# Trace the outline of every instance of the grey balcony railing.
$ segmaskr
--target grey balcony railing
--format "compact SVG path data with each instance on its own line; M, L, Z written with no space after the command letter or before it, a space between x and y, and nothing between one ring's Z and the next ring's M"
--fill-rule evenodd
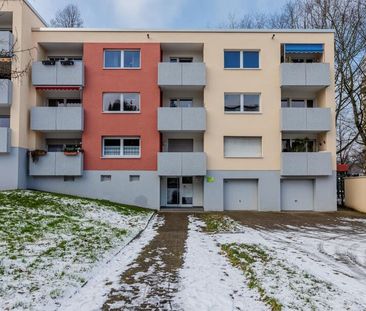
M326 87L330 85L330 64L326 63L282 63L280 68L281 76L281 87L297 87L301 86L316 87Z
M158 109L158 130L161 131L206 131L206 112L205 108L201 107L185 108L178 108L162 107Z
M13 49L13 34L9 31L0 31L0 55L1 53L4 57L5 56L10 53Z
M11 106L12 100L12 81L7 79L0 79L0 108L4 107L8 107Z
M34 62L32 66L32 82L34 86L84 86L84 65L82 61L74 61L74 65L63 65L60 61L56 61L54 65L47 65L42 62Z
M330 152L283 152L282 155L281 174L285 176L325 176L332 175L332 156Z
M10 128L4 127L0 127L0 153L8 153L10 152L11 142L11 132Z
M162 152L158 154L158 174L161 176L205 176L207 171L206 162L206 154L203 152Z
M206 67L204 63L174 63L164 62L158 64L158 85L164 87L184 86L199 87L204 87L206 84Z
M31 176L81 176L83 173L83 154L81 153L72 156L68 156L61 152L48 152L46 155L37 157L36 159L29 158L29 171Z
M31 129L37 131L83 131L84 127L84 113L83 108L79 106L80 107L33 107L31 110Z
M298 131L310 131L314 132L329 131L331 130L331 112L330 108L281 108L281 123L282 131Z

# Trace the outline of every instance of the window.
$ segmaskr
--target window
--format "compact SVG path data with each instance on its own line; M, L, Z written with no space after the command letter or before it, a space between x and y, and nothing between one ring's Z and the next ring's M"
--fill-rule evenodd
M140 51L138 50L105 50L104 53L104 67L107 68L140 68Z
M168 152L193 152L194 150L194 140L192 139L168 139Z
M53 98L49 98L47 101L48 107L70 107L81 106L81 99L79 98L59 98L57 99Z
M224 157L262 157L262 137L224 137Z
M258 94L232 94L228 93L226 94L225 95L224 102L225 112L259 112L260 110L260 95Z
M139 93L103 93L103 112L140 112L140 97Z
M224 68L227 69L258 69L259 67L259 51L224 51Z
M175 63L179 62L180 63L191 63L193 62L193 58L191 57L170 57L170 62Z
M100 181L103 182L110 182L111 180L111 175L101 175L100 177Z
M73 176L64 176L64 182L74 182L75 181L75 177Z
M177 107L184 108L188 108L193 106L193 99L185 99L179 98L181 99L170 99L170 107L176 108Z
M316 152L316 141L315 139L311 139L301 138L303 139L297 138L299 139L283 139L282 142L282 152Z
M136 158L140 157L140 138L114 138L103 138L103 157L108 157L112 158L121 157L132 158Z
M129 181L131 182L135 182L140 180L140 175L129 175Z
M313 108L315 107L313 99L282 99L281 102L281 107L284 108Z

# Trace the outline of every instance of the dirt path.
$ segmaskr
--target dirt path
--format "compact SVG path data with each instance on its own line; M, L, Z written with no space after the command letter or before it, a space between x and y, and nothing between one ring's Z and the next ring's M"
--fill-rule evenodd
M157 216L164 219L164 224L158 228L156 237L146 246L138 257L121 276L120 286L112 290L102 308L103 311L116 310L177 310L177 306L172 306L172 299L178 288L178 271L183 264L183 258L187 236L188 222L188 214L182 213L162 213Z

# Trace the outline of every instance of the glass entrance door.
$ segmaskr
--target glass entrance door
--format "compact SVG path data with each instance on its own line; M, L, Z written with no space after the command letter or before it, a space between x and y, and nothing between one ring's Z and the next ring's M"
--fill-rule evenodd
M193 177L167 177L167 206L193 206Z
M176 205L176 206L180 204L180 182L179 178L173 177L175 178L167 178L167 205L172 206Z

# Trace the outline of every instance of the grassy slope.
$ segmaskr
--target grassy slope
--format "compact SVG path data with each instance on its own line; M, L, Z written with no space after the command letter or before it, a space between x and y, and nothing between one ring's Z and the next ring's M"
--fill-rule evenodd
M62 296L66 288L80 286L85 280L85 275L96 262L102 259L108 251L122 245L126 237L134 235L143 227L151 213L145 209L113 203L108 201L84 199L70 196L31 191L0 192L0 300L5 299L12 305L21 308L29 307L31 301L46 301L49 297L56 299ZM10 296L21 291L32 299L24 299Z

